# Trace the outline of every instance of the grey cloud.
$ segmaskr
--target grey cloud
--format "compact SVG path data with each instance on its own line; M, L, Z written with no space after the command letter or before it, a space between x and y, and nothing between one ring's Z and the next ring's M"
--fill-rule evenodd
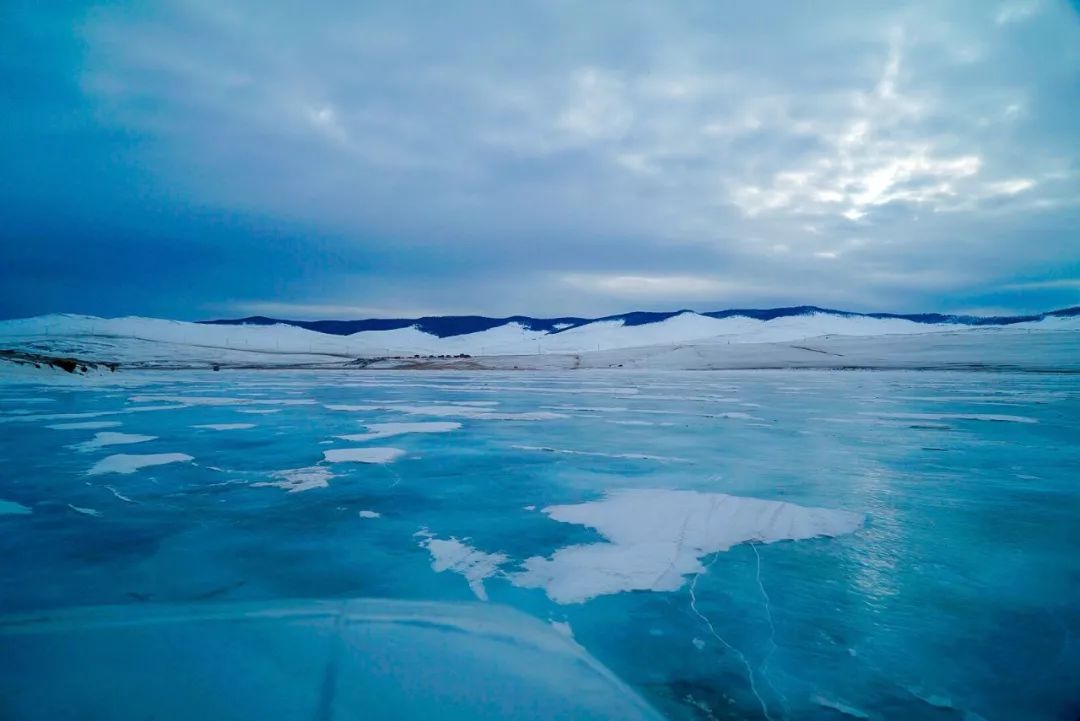
M164 272L198 291L174 304L153 295L162 284L131 282L129 311L191 316L251 307L444 309L448 312L605 313L631 308L798 303L840 304L868 310L955 309L975 303L1019 308L1080 303L1075 286L1038 283L1080 263L1080 140L1072 115L1080 98L1080 22L1066 3L841 3L824 8L793 2L758 7L705 3L354 4L299 5L192 0L157 6L104 5L72 18L44 16L25 5L23 33L47 25L49 42L72 51L67 63L44 70L0 66L3 75L41 72L69 83L71 113L43 111L21 137L29 140L22 166L58 135L73 146L92 143L82 164L55 155L33 172L41 182L7 194L7 204L78 207L70 226L50 229L27 213L19 232L51 233L54 250L86 242L106 215L120 237L113 241L129 275ZM205 258L202 272L181 262L161 271L150 266L162 237ZM19 256L49 278L47 255L23 250ZM0 311L37 307L8 295ZM85 196L68 187L78 181L91 187Z

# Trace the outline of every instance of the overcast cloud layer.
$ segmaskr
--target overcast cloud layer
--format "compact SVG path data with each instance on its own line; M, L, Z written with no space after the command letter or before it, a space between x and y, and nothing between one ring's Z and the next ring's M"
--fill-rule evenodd
M613 3L282 3L221 0L93 5L14 0L0 7L0 210L0 317L64 311L107 315L345 317L447 313L595 315L628 310L817 304L859 310L1028 311L1080 304L1080 16L1066 0L939 2Z

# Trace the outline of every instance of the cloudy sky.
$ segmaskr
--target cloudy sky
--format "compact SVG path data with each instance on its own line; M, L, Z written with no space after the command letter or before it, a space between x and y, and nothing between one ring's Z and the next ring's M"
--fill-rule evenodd
M0 317L60 312L200 318L257 314L312 318L460 313L597 315L632 310L814 304L858 310L977 312L1028 311L1080 304L1080 10L1067 0L831 2L296 2L201 0L153 3L4 1L0 15Z

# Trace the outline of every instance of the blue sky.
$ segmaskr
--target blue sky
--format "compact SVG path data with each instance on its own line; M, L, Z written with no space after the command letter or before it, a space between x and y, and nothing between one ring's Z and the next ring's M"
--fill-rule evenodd
M7 0L0 13L0 318L55 312L200 318L260 314L305 318L463 313L596 315L630 310L816 304L860 310L983 312L1026 311L1080 305L1080 12L1066 0L723 3L719 2L285 3L220 0L105 4Z

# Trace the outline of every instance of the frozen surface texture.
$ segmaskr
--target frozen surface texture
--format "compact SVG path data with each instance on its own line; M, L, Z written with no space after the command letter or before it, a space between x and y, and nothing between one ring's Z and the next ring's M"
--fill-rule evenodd
M1080 711L1080 374L977 371L636 371L625 369L564 373L349 371L131 371L45 383L7 379L0 394L0 718L65 719L77 697L95 718L135 718L168 693L180 718L231 718L212 700L222 689L237 690L239 718L268 718L259 703L272 703L278 718L452 718L450 702L428 703L454 684L491 702L468 718L649 718L648 706L672 720L1072 721ZM420 603L416 614L343 604L342 599L367 597ZM472 603L484 610L453 621L427 604ZM499 621L508 607L531 619L518 632ZM555 686L577 713L540 701ZM10 625L14 617L50 618L31 629ZM332 612L287 600L329 598ZM627 685L591 675L602 664Z
M4 684L19 691L4 698L4 718L10 721L65 721L71 719L108 719L112 721L249 721L253 719L306 719L348 721L363 719L473 721L584 719L599 721L658 721L662 717L579 646L544 623L508 608L460 604L364 600L302 603L99 608L34 619L8 619L0 631L0 654L20 661L5 667Z

